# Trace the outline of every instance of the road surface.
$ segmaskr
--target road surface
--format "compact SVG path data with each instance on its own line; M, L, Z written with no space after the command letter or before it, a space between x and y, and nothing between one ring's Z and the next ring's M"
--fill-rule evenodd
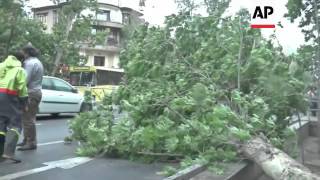
M63 139L70 134L67 127L67 121L73 117L71 116L65 116L55 119L50 119L50 117L40 117L37 123L38 133L38 148L36 151L24 152L17 152L17 157L21 159L23 162L19 164L0 164L0 180L10 179L27 180L98 180L159 180L164 178L155 174L162 169L162 165L158 164L145 164L124 160L99 158L101 159L81 159L74 154L77 145L75 142L71 145L63 145ZM66 164L68 166L76 166L72 168L65 168ZM61 162L60 160L66 160Z

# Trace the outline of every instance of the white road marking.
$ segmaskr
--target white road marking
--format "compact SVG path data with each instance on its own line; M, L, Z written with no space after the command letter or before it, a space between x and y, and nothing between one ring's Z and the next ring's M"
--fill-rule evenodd
M44 146L48 145L59 144L64 143L64 141L52 141L54 142L42 143L36 145L39 146Z
M44 164L48 166L55 167L55 168L70 169L80 165L88 162L92 160L92 158L84 157L77 157L75 158L74 158L63 160L48 162L42 164Z
M10 174L0 177L0 180L9 180L16 179L22 177L24 177L30 175L35 174L46 171L52 169L53 169L53 167L47 166L39 168L38 168L24 171L12 174Z
M43 124L40 123L36 123L36 126L41 126Z
M75 157L77 158L72 158L63 160L48 162L42 164L47 165L44 167L42 167L24 171L6 175L1 177L0 176L0 180L11 180L23 177L30 175L35 174L57 168L66 169L70 169L75 167L86 163L94 159L90 158L84 157Z

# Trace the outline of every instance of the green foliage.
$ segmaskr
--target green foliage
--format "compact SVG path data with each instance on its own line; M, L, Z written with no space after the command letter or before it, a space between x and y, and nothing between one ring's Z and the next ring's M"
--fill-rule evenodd
M166 166L163 171L158 174L160 175L167 176L171 176L175 174L177 171L177 169L171 166Z
M85 9L96 10L97 0L72 0L60 6L62 7L58 9L58 22L54 25L53 30L53 34L55 46L55 51L53 64L53 68L51 72L52 75L56 75L58 68L59 64L79 65L84 58L79 56L79 43L88 41L95 36L91 34L91 28L93 20L91 15L85 16L81 14ZM59 5L60 1L53 1Z
M314 80L318 81L320 76L320 71L319 67L320 61L319 62L320 56L320 18L319 14L320 6L320 1L314 0L289 0L287 4L288 12L285 16L289 18L293 23L295 20L299 20L299 27L302 28L302 31L304 34L306 42L310 42L310 45L305 45L301 47L298 51L299 53L297 58L303 66L307 67L309 72L312 73ZM320 89L318 86L318 90Z
M106 133L112 125L112 113L108 112L107 109L101 109L102 107L100 109L90 112L81 114L81 116L79 116L74 120L69 122L70 126L70 127L73 131L74 132L72 136L72 138L79 140L89 142L85 145L92 148L82 148L77 151L79 155L85 156L92 155L100 153L104 151L104 145L109 141L108 136Z
M0 58L3 59L9 52L19 50L29 42L34 46L40 50L41 55L40 59L44 65L46 75L54 70L55 64L54 58L57 54L57 48L60 48L64 50L64 55L59 63L65 63L71 65L75 65L79 63L79 60L84 59L79 54L79 48L75 44L88 37L91 33L89 20L85 18L77 19L74 23L73 27L71 30L69 38L66 38L67 32L67 17L77 16L81 11L81 9L87 8L89 3L93 3L93 1L89 0L80 4L80 1L74 1L69 5L65 5L59 12L59 22L55 25L53 34L48 34L44 32L44 26L36 20L31 20L23 10L24 4L20 5L13 3L13 1L6 1L1 1L0 8L0 23L2 24L0 28ZM75 20L75 18L70 20Z
M121 54L121 63L126 73L126 81L117 91L112 102L110 96L102 105L100 110L84 114L74 120L71 128L74 132L74 137L84 143L83 152L97 153L102 151L109 155L115 153L123 157L141 157L138 153L145 152L181 154L185 157L181 163L181 167L196 163L213 165L216 173L222 173L220 164L237 159L237 145L263 132L277 147L282 147L284 141L290 133L287 133L288 122L283 119L291 115L292 110L304 111L305 105L303 95L305 87L303 80L303 70L301 66L296 66L293 71L289 71L290 60L261 37L261 33L256 30L242 29L239 20L249 23L248 12L242 10L235 18L228 17L223 19L212 16L207 17L191 16L184 12L168 17L164 28L141 26L133 34L126 48ZM122 110L129 114L112 123L112 103L118 104ZM241 89L237 89L237 63L240 48L242 48L241 61ZM241 45L239 38L239 31L241 31L245 45ZM101 123L99 127L97 122Z
M23 10L21 5L9 0L5 0L0 2L0 21L1 25L0 30L0 51L1 59L2 59L8 54L10 47L12 44L16 39L16 34L17 36L16 29L19 28L25 28L23 27L16 27L16 23L20 21L23 16L24 15Z
M26 14L23 10L24 1L21 1L22 4L16 4L10 0L5 0L0 2L0 21L1 25L0 30L0 59L3 60L8 53L19 50L23 46L30 42L35 46L39 48L42 55L41 59L46 63L50 58L53 52L52 36L46 34L42 31L43 27L42 25L34 21L29 19Z
M318 11L319 10L320 2L316 0L304 0L306 1L300 0L289 0L287 4L288 12L286 15L291 21L292 22L296 20L297 18L302 17L299 26L303 28L303 31L305 35L306 41L313 40L314 40L318 41L320 37L317 35L317 31L318 31L320 27L317 27L320 25Z
M87 103L91 103L93 99L92 98L92 92L90 90L86 90L84 93L84 101Z

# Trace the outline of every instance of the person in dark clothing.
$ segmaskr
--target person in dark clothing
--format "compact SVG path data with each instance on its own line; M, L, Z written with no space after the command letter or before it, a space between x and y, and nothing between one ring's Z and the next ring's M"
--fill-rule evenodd
M21 64L22 56L18 52L13 55L8 56L4 62L0 64L0 101L2 105L0 107L0 152L1 162L8 161L12 161L17 163L21 161L14 158L16 146L18 141L21 130L21 120L22 110L26 106L27 98L27 84L25 70L21 67L22 63Z

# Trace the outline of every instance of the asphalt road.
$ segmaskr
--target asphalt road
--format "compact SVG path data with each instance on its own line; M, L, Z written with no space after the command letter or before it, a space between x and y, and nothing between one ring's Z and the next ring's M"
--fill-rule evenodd
M51 168L43 163L62 160L66 160L66 162L70 164L73 158L79 158L74 153L77 147L76 143L69 145L64 145L63 140L69 133L67 125L68 120L72 119L72 116L66 116L55 119L51 119L50 117L40 117L37 123L38 135L38 148L36 151L24 152L17 152L17 157L21 159L23 163L17 164L0 164L0 180L10 179L29 180L89 180L159 180L164 178L155 174L162 169L162 165L158 164L145 164L124 160L100 158L102 159L93 159L83 164L79 164L70 169L57 167Z

